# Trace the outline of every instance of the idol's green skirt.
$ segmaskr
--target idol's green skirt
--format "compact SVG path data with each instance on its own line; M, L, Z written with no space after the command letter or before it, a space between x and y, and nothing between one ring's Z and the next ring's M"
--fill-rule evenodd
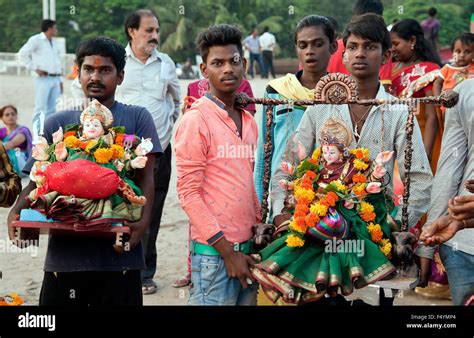
M369 284L374 283L392 273L395 267L372 240L367 228L367 223L362 220L358 214L356 208L351 210L344 208L342 202L338 202L335 207L348 222L350 227L350 237L343 240L329 240L325 242L307 237L303 247L288 247L285 241L290 233L286 233L253 257L259 262L252 270L252 275L261 285L266 295L275 303L279 298L288 303L301 303L318 300L326 294L333 295L337 294L339 290L344 296L352 293L354 288L361 288ZM387 210L391 210L393 206L382 193L369 196L366 200L374 206L377 217L375 222L380 224L385 238L390 238L390 229L387 223Z

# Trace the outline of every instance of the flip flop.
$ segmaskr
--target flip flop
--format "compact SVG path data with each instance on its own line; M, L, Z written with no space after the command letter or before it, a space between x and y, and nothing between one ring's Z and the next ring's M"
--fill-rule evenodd
M177 279L172 285L173 287L178 288L184 287L190 285L191 283L191 277L192 276L188 275Z
M142 294L145 295L153 294L157 292L157 287L156 283L153 282L152 284L144 284L142 287Z

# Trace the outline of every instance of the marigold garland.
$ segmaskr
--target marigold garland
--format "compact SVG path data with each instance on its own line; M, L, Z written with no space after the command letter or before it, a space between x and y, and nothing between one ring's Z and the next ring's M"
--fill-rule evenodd
M123 146L124 134L122 133L117 133L115 139L115 144L122 146Z
M304 240L298 236L292 234L287 237L286 242L289 247L302 247L304 244Z
M113 155L113 151L111 149L105 148L99 148L94 152L94 156L96 160L97 163L101 163L102 164L107 163L111 160Z
M113 152L113 157L112 157L115 161L115 159L119 159L123 158L124 154L124 150L123 146L117 145L118 144L113 144L111 147L111 148Z
M355 168L358 170L364 171L365 170L368 168L368 164L363 161L364 160L355 159L353 162Z
M78 148L81 141L76 137L72 135L70 135L64 139L64 142L67 147L74 148Z
M369 168L369 150L366 148L358 148L349 152L354 155L353 162L354 167L358 172L352 176L352 188L349 190L347 186L338 180L330 182L324 195L316 194L313 186L318 175L318 171L308 170L301 174L300 178L294 180L294 196L296 200L295 210L292 219L289 224L289 228L292 233L287 237L286 242L289 247L303 247L305 242L304 237L308 229L316 226L319 221L328 213L329 207L335 207L337 202L341 200L341 196L355 196L361 201L358 208L358 212L361 219L365 222L372 241L377 244L384 255L390 258L392 246L389 240L383 238L384 234L381 228L380 224L374 224L376 217L374 206L368 202L364 201L364 197L367 193L366 188L368 183L367 176L363 173ZM311 157L304 160L312 164L319 165L321 153L321 147L316 148ZM301 171L303 160L298 167Z
M90 140L85 148L86 153L90 154L91 150L97 143L97 141L93 140L91 142Z
M63 137L64 139L70 136L76 136L76 131L69 131L67 132L63 135Z

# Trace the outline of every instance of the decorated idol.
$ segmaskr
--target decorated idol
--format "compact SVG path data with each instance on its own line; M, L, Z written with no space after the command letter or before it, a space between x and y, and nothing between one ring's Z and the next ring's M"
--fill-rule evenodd
M31 154L36 161L31 170L30 178L37 184L37 188L29 194L32 208L37 209L51 218L67 223L95 222L100 223L122 219L135 221L141 217L141 206L146 203L146 199L132 180L134 170L144 168L147 161L146 154L153 148L150 139L139 139L133 135L126 135L123 127L112 127L113 116L109 109L95 99L80 115L80 125L68 125L64 133L61 128L53 134L53 144L48 144L45 138L39 136Z
M294 144L298 149L300 163L281 162L282 168L291 179L278 182L290 192L285 204L292 217L288 222L286 230L267 247L254 256L258 262L252 272L269 298L274 301L280 298L287 303L300 303L318 300L326 294L335 295L339 291L344 295L352 294L354 288L360 288L377 281L391 274L396 269L390 261L393 246L390 241L390 228L387 222L387 213L393 209L393 199L385 193L384 182L385 171L384 164L391 159L393 152L382 152L371 162L367 148L347 149L352 141L352 133L343 121L330 117L319 131L320 145L308 158L300 144Z

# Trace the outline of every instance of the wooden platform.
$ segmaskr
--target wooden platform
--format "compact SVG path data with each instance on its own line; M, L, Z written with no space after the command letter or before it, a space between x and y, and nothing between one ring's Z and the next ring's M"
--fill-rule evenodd
M381 297L386 298L395 298L396 296L403 297L403 291L414 290L418 284L419 280L417 277L406 277L397 274L393 278L376 282L361 289L356 289L352 295L344 297L348 300L361 300L370 305L379 306L381 302ZM383 289L383 295L381 292Z
M76 229L70 224L66 224L58 222L48 222L26 221L13 221L12 226L16 228L15 235L15 239L20 240L28 236L25 234L30 230L39 230L39 234L71 235L72 236L101 237L106 237L115 238L115 245L122 247L128 240L131 232L129 227L125 226L116 226L110 225L110 227L105 229L93 229L89 230L85 229Z

